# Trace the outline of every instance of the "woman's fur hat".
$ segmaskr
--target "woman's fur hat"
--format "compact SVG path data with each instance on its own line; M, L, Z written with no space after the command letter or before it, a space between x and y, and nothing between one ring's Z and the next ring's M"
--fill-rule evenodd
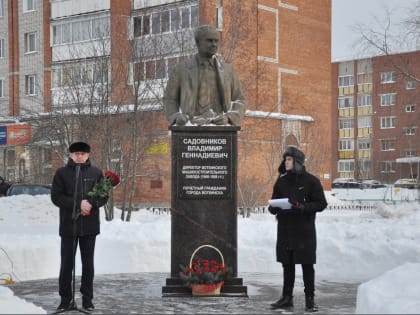
M284 151L283 155L283 159L282 163L283 165L287 156L290 156L294 158L294 169L296 173L301 173L304 169L305 157L304 153L295 147L294 146L290 146ZM279 170L280 172L280 168L279 166Z

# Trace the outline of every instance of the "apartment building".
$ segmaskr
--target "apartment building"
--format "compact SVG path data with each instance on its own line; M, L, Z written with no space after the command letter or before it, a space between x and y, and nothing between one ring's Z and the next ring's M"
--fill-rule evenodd
M5 96L0 98L0 141L3 129L7 141L0 142L0 170L10 180L31 181L42 178L48 183L56 167L65 161L69 141L83 139L89 141L94 148L92 158L99 166L119 172L125 180L115 193L118 200L130 195L129 199L145 203L170 202L170 140L167 123L162 111L161 99L171 67L182 59L191 56L196 50L192 32L200 24L214 24L221 32L220 53L225 60L234 64L244 89L248 104L248 109L239 133L238 185L240 193L239 202L248 204L265 202L270 196L282 152L287 145L296 145L306 153L308 169L320 178L327 189L332 178L331 133L331 0L315 0L308 2L297 0L224 1L220 0L88 0L24 0L10 1L0 0L0 30L9 36L0 45L8 52L0 61L0 87L4 85ZM19 145L9 141L10 125L24 125L26 138ZM23 176L7 176L25 159ZM37 160L43 171L33 166Z
M420 51L384 56L379 56L363 59L333 62L332 87L333 98L332 112L334 116L332 128L336 131L333 138L334 158L337 164L333 173L335 177L348 177L360 180L367 179L376 179L388 183L392 183L399 178L419 178L419 168L420 145L419 136L420 114L418 101L420 94L418 82L420 75Z

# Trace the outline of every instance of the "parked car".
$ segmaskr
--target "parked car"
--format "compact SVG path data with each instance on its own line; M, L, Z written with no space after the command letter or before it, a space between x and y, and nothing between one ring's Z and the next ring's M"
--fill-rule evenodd
M332 188L360 188L360 183L353 178L337 178L333 180L332 184Z
M51 185L35 184L12 184L9 188L6 193L6 196L20 195L24 194L29 195L35 195L50 194L51 192Z
M394 183L394 187L403 188L408 188L410 189L419 188L419 183L418 179L404 178L403 179L399 179Z
M365 189L369 189L382 188L386 187L386 185L377 180L376 180L368 179L370 180L366 180L362 181L361 186L361 188Z

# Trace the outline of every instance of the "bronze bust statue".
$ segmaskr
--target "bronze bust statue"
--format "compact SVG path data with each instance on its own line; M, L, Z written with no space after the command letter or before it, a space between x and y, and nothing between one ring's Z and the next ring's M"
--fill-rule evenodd
M194 35L198 53L188 60L177 64L171 72L166 88L163 100L165 114L170 125L184 125L188 124L197 125L213 124L218 125L232 125L239 126L246 110L246 103L240 82L231 64L222 62L217 55L217 51L220 38L220 33L214 26L202 25L197 28Z

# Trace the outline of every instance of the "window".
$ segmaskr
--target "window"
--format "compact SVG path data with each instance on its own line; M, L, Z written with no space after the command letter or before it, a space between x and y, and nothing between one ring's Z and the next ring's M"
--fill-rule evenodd
M366 150L371 148L371 143L370 139L359 139L358 142L358 149L361 150Z
M396 93L389 93L387 94L381 94L380 97L380 105L383 106L390 106L395 105L396 101Z
M0 17L4 16L4 8L5 8L4 4L6 0L0 0Z
M160 21L161 14L159 13L153 13L152 16L152 34L157 34L161 33L161 19Z
M181 27L184 28L189 28L190 26L190 15L189 8L181 8Z
M339 129L353 129L354 127L354 120L352 119L340 119L339 122Z
M103 18L98 18L80 21L76 21L71 23L67 23L59 24L52 26L52 30L53 44L56 45L69 43L73 43L90 40L100 39L104 38L109 37L110 31L110 21L109 17L101 17Z
M169 32L170 30L170 11L165 11L161 13L161 32L164 33Z
M26 95L36 95L36 75L26 75L25 78L25 91Z
M338 100L338 107L339 109L348 108L352 108L354 107L353 102L353 97L340 97Z
M170 11L170 29L173 33L174 32L180 29L180 14L179 10L175 9L171 10Z
M352 86L354 85L354 76L352 75L348 75L350 76L340 76L338 79L338 85L339 87Z
M405 157L413 157L417 155L416 152L417 152L416 149L408 148L409 149L404 149L404 153Z
M395 172L394 167L394 162L392 161L381 161L380 164L380 172L383 173L393 173Z
M5 58L5 50L6 52L5 45L5 40L4 38L0 38L0 58Z
M358 74L357 75L357 83L360 84L368 84L372 83L372 73L360 73Z
M415 135L415 127L409 127L405 128L405 134L408 135Z
M385 83L392 83L396 82L396 72L394 71L391 71L387 72L381 72L380 75L380 82L384 84Z
M372 127L372 120L371 116L363 116L358 118L358 128L368 128Z
M410 104L405 106L405 111L408 112L415 112L416 106L417 105Z
M5 80L1 78L0 79L0 97L5 97Z
M36 0L23 0L23 10L24 12L31 11L35 11L36 9Z
M394 151L395 149L395 139L381 139L380 141L380 145L381 151Z
M194 28L198 26L198 5L193 5L193 6L174 9L146 14L141 16L133 17L133 31L134 37L146 36L146 35L170 32L175 32L183 28Z
M133 17L134 35L135 37L144 36L150 34L150 15L143 15L145 16Z
M354 149L354 140L352 139L341 139L343 140L339 140L339 151L353 151Z
M77 21L79 22L74 22L71 24L72 32L72 41L75 42L85 41L90 39L91 37L91 22L89 21Z
M87 23L91 23L92 32L91 37L91 39L100 39L104 38L109 37L110 33L110 21L109 17L105 17L101 18L93 19Z
M365 95L358 95L357 98L357 106L361 107L364 106L372 106L372 96L369 94Z
M406 89L415 89L416 87L416 82L414 81L408 81L406 84Z
M346 160L339 160L338 163L338 171L341 172L354 172L354 161L353 159L350 159Z
M24 38L25 36L25 53L28 53L36 51L36 32L32 32L28 33L25 33Z
M395 128L396 117L395 116L391 116L389 117L381 117L380 119L381 123L380 128L383 129Z
M71 24L69 23L65 23L63 24L55 25L52 27L53 43L53 44L57 45L59 44L70 43L71 41Z
M218 30L222 30L223 28L223 7L221 6L217 6L216 9L216 26Z
M358 166L359 170L365 172L369 172L371 169L371 162L370 160L360 159L362 160L358 160Z

